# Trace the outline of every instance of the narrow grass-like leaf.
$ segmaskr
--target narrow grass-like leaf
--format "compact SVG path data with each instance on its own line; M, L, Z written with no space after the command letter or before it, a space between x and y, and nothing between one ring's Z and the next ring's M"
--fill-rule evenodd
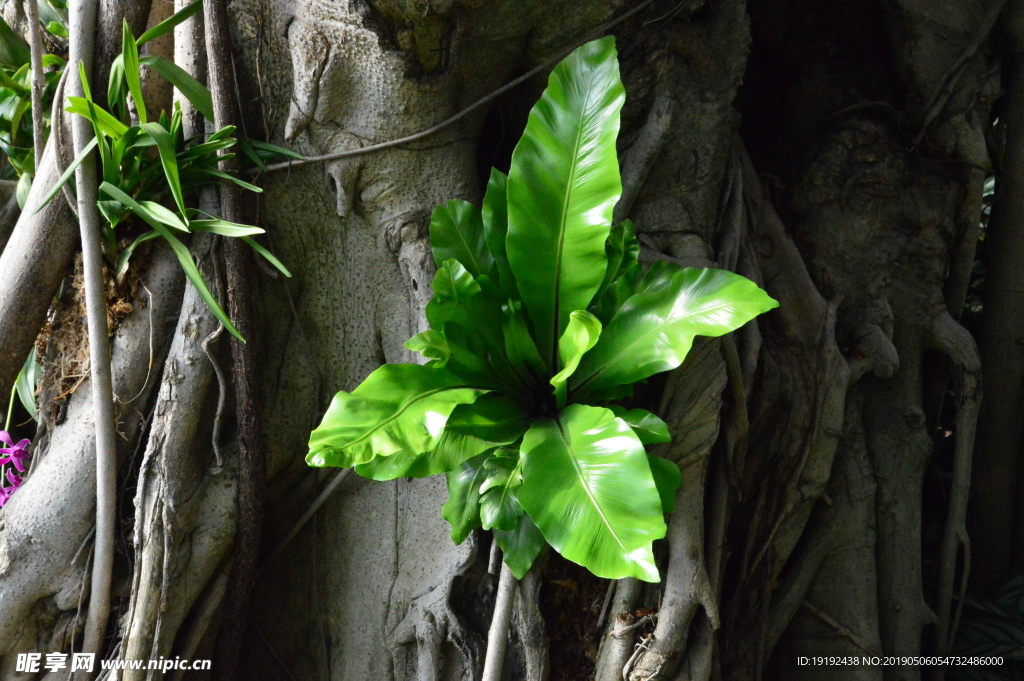
M186 233L190 231L178 216L162 205L152 201L143 200L138 202L154 216L153 217L169 227Z
M36 385L41 373L41 368L37 360L35 345L33 346L18 376L16 383L16 389L19 399L26 410L34 419L38 419L38 409L35 395Z
M292 150L265 142L254 140L248 140L254 149L268 152L276 155L280 155L297 159L305 158L300 154Z
M249 140L243 135L238 138L238 143L245 157L251 161L261 172L265 172L267 169L265 164Z
M71 113L77 114L87 118L94 116L99 125L102 132L108 136L115 139L125 135L129 128L107 111L93 104L90 111L90 102L84 98L72 96L68 97L69 105L66 110Z
M66 182L73 176L76 169L81 163L95 148L97 144L97 140L94 136L86 145L70 164L54 185L43 198L38 207L33 211L33 215L37 213L44 208L61 189Z
M108 81L107 106L113 111L118 112L121 116L127 120L127 113L125 93L126 89L126 84L124 66L124 54L119 54L112 63Z
M244 340L227 315L220 306L205 283L188 250L163 224L144 207L122 191L108 182L104 182L100 187L100 191L129 207L133 212L145 221L170 244L186 275L210 310L229 332L243 342Z
M239 224L217 219L210 219L206 220L194 220L190 221L189 226L193 231L206 231L229 237L239 237L250 236L265 233L263 229L255 226Z
M28 88L15 81L15 80L0 68L0 85L11 90L11 91L20 96L27 96L30 92Z
M19 35L0 17L0 63L10 64L19 66L28 63L30 59L30 52L29 47L23 38Z
M202 0L196 0L161 22L144 32L136 42L140 46L149 41L166 34L171 31L177 26L192 16L199 12L202 8Z
M115 278L120 280L126 271L131 257L138 246L143 243L154 239L160 236L157 231L152 230L136 238L129 246L122 250L119 255L115 270Z
M32 175L28 173L23 173L19 179L16 188L16 199L20 210L24 210L32 184Z
M69 35L67 28L62 24L56 21L50 21L45 27L48 32L55 36L67 39Z
M140 63L149 66L166 79L188 99L200 114L210 121L214 120L212 97L210 91L196 79L171 61L159 55L152 55L140 58Z
M278 270L287 277L293 276L283 263L267 249L250 237L244 236L241 239L246 243Z
M181 184L176 154L175 141L164 127L158 123L143 123L139 126L153 139L157 146L162 166L172 195L182 215L186 215L186 209Z
M241 180L235 176L216 169L205 169L204 173L223 180L231 182L248 190L257 193L262 193L263 189L259 187ZM223 156L219 158L223 159Z
M110 150L100 124L100 117L98 112L102 110L94 104L88 79L83 62L79 61L78 67L80 82L86 102L87 112L85 116L93 125L95 137L101 158L101 167L105 181L116 183L118 179L118 169L113 165Z
M123 20L122 33L122 55L124 63L124 73L128 88L133 98L140 123L145 125L148 121L146 107L141 84L138 46L128 25L127 20Z

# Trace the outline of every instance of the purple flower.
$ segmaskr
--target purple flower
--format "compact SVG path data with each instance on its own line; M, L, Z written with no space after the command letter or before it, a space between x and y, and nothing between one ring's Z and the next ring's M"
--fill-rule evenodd
M17 468L19 472L25 472L26 469L22 461L31 457L26 448L32 443L29 439L24 439L15 444L7 431L0 431L0 442L6 444L7 448L0 448L0 466L11 463Z
M0 483L0 508L2 508L11 497L16 490L20 487L23 482L23 479L11 470L7 470L6 475L8 481L10 482L10 486L4 486Z

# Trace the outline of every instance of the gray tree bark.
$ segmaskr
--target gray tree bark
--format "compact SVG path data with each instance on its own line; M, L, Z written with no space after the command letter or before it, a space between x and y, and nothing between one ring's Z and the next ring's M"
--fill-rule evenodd
M656 0L614 28L627 95L619 143L624 189L615 219L632 218L640 233L642 260L727 268L760 283L782 306L726 338L697 342L683 367L637 394L637 401L665 417L675 437L660 453L679 465L683 479L665 542L656 547L663 584L608 583L585 575L554 585L553 569L574 570L553 553L519 584L503 678L690 681L786 679L917 680L919 668L794 668L797 654L916 654L949 648L970 527L981 584L1008 569L1018 441L1012 370L1016 230L1008 193L993 218L989 277L980 365L988 376L1010 367L986 392L979 437L978 465L983 485L999 481L998 500L975 497L965 522L980 385L978 351L959 319L972 271L990 150L1000 146L989 116L999 89L1007 17L999 0L923 1ZM257 377L268 481L261 561L245 628L238 673L253 679L472 681L479 678L498 580L488 569L487 532L454 547L439 511L446 497L443 478L376 483L305 466L306 441L337 389L351 390L380 363L414 361L401 342L422 329L434 269L427 232L432 207L452 197L477 202L489 167L505 165L546 78L542 73L433 135L413 143L256 177L265 191L253 205L267 245L295 274L289 280L261 270L248 291L260 321L248 340L264 350ZM244 133L314 156L353 150L430 129L641 2L637 1L390 0L234 0L228 7ZM120 509L131 541L117 563L128 576L116 596L124 614L107 632L120 658L211 657L223 628L236 532L237 430L216 322L158 248L144 269L150 306L129 315L114 337L116 394L140 395L118 420L135 507ZM48 419L27 484L0 513L0 680L14 679L15 653L73 644L88 542L82 432L88 422L88 383L70 397L64 422ZM0 300L16 300L22 315L0 304L0 348L27 352L74 251L58 201L34 219L24 215L0 258L14 285L0 284ZM202 80L202 22L196 18L175 31L175 59ZM1011 80L1001 184L1012 188L1021 150L1014 125L1016 80ZM572 668L547 649L553 630L587 644ZM222 279L215 245L197 238L191 245L209 282ZM55 411L61 389L50 372L42 387L45 414ZM554 590L571 584L584 608L559 607ZM327 488L336 489L296 534L296 523ZM21 366L0 352L0 385ZM25 253L53 252L54 272ZM39 174L60 172L50 149ZM597 621L608 592L606 625Z

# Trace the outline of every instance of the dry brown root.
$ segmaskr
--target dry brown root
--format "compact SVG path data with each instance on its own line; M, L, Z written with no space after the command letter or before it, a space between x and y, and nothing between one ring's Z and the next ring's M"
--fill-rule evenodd
M219 465L220 454L212 440L219 435L210 417L215 396L214 368L202 345L220 326L195 289L188 285L163 374L145 454L140 467L136 496L135 541L136 557L131 603L121 648L123 659L153 659L170 655L175 636L190 609L231 547L235 521L234 486L231 471L235 463L233 447L224 466ZM207 281L216 281L211 238L197 239L194 248ZM126 670L124 680L146 679L146 670Z
M36 453L40 458L24 486L0 514L0 603L0 651L6 655L12 648L37 601L49 598L58 611L72 610L79 606L95 505L95 476L91 397L87 380L70 398L64 421L54 428L46 451ZM155 248L134 312L123 321L112 340L112 366L118 413L118 431L123 439L119 446L122 464L133 449L145 422L146 407L160 371L175 313L180 307L183 274L170 248L161 244Z

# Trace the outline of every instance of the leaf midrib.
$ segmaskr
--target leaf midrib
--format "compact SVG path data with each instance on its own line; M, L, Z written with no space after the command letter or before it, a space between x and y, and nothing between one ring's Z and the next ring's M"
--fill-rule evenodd
M406 402L391 416L383 420L360 436L341 449L345 449L356 445L370 437L374 433L401 416L416 402L425 399L438 393L450 390L469 389L479 389L473 386L464 385L433 389L425 393L421 393Z
M457 220L455 212L450 206L446 204L445 209L457 235L462 243L467 256L471 261L472 266L480 275L484 272L474 253L461 228L461 223ZM462 263L465 268L466 264Z
M622 356L628 354L630 350L650 336L662 331L666 328L686 320L687 316L693 316L692 312L691 314L682 316L672 321L660 324L650 331L637 338L626 346L602 365L599 369L594 372L572 391L573 395L577 393L599 376L609 367L617 363ZM729 303L722 303L706 308L702 308L702 312L709 312L726 307ZM691 337L701 334L693 333Z
M553 291L554 296L553 307L552 343L551 360L550 367L555 368L559 366L558 345L560 310L560 291L562 268L562 256L564 245L567 217L579 160L578 152L583 130L582 123L586 116L593 90L594 73L591 69L587 85L587 93L577 121L576 137L574 141L570 173L563 203L559 229L559 237L556 255L555 279Z
M576 457L571 445L571 441L562 425L561 421L559 418L555 423L559 430L559 433L566 445L566 450L569 458L573 466L580 484L608 531L623 551L626 551L626 547L612 526L598 502L594 494L587 484L581 467Z
M524 457L520 456L518 461L515 467L510 474L503 488L499 501L499 510L504 507L506 499L511 492L511 484L517 475L521 475Z

